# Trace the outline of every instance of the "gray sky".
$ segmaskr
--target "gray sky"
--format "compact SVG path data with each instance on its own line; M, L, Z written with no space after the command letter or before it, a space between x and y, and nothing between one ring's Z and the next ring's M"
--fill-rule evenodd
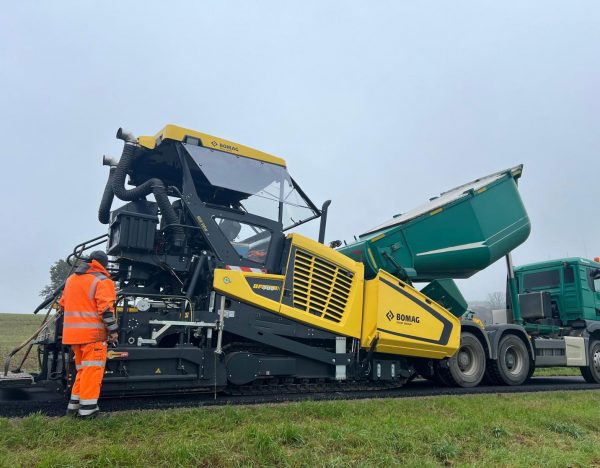
M0 18L0 127L3 133L0 236L2 312L27 312L39 302L38 291L47 283L49 264L69 252L76 243L106 231L97 221L97 209L108 170L100 164L103 153L118 155L123 145L113 137L120 125L139 135L153 134L168 122L206 132L283 157L296 180L316 203L332 198L327 239L347 239L420 204L439 192L500 169L525 163L521 192L532 222L532 235L513 255L516 264L564 256L600 256L600 221L597 208L600 180L600 5L595 1L480 2L249 1L221 2L103 2L8 2ZM499 263L459 285L468 299L484 298L488 292L503 289L504 265ZM316 223L307 232L317 237Z

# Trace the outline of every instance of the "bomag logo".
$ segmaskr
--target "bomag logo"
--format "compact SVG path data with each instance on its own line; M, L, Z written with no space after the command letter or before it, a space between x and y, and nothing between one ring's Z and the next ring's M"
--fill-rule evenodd
M259 289L265 291L278 291L280 290L280 286L274 285L258 284L254 284L253 287L253 289Z
M413 323L420 324L420 316L398 313L394 314L391 310L386 314L387 320L391 321L395 318L397 322L401 322L404 324L411 324Z
M215 148L221 149L223 150L230 151L239 152L239 148L236 146L226 144L213 140L212 142L211 140L211 145Z

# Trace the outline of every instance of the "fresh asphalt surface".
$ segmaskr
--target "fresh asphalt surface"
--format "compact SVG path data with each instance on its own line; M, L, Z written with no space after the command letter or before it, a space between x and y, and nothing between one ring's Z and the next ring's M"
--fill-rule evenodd
M275 395L241 396L214 396L213 394L179 395L101 399L100 405L103 412L115 412L127 410L185 408L221 405L238 405L313 400L343 400L377 398L397 398L452 395L562 391L591 390L600 390L600 384L588 384L580 377L533 377L527 384L515 387L499 386L481 386L474 388L452 388L436 386L426 380L416 380L404 387L392 390L344 392L281 394ZM40 387L33 389L8 389L0 390L0 417L20 417L37 412L50 416L63 416L66 406L66 400L61 393L53 393Z

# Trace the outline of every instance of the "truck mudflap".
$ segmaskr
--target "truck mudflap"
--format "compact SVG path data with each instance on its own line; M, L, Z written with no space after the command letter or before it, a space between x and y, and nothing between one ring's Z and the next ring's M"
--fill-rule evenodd
M490 325L485 328L486 333L487 333L490 345L490 353L489 358L493 360L498 359L498 348L501 338L508 332L517 335L527 343L528 348L531 360L535 361L535 352L531 341L524 328L518 325L512 324L499 324L497 325Z

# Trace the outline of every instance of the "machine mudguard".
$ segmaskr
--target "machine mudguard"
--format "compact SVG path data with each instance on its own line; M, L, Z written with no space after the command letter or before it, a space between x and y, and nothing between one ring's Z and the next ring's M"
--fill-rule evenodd
M488 359L493 359L496 358L492 356L492 346L490 342L489 334L477 324L475 322L468 320L462 320L461 323L461 331L466 331L471 333L477 337L481 341L485 351Z
M489 342L491 345L489 358L493 360L497 360L497 350L501 339L506 333L508 331L522 338L528 345L531 360L535 360L535 352L532 344L524 328L518 325L512 324L499 324L497 325L490 325L485 328L485 331L488 337Z
M585 330L589 336L600 334L600 321L595 321L585 320L586 326Z

